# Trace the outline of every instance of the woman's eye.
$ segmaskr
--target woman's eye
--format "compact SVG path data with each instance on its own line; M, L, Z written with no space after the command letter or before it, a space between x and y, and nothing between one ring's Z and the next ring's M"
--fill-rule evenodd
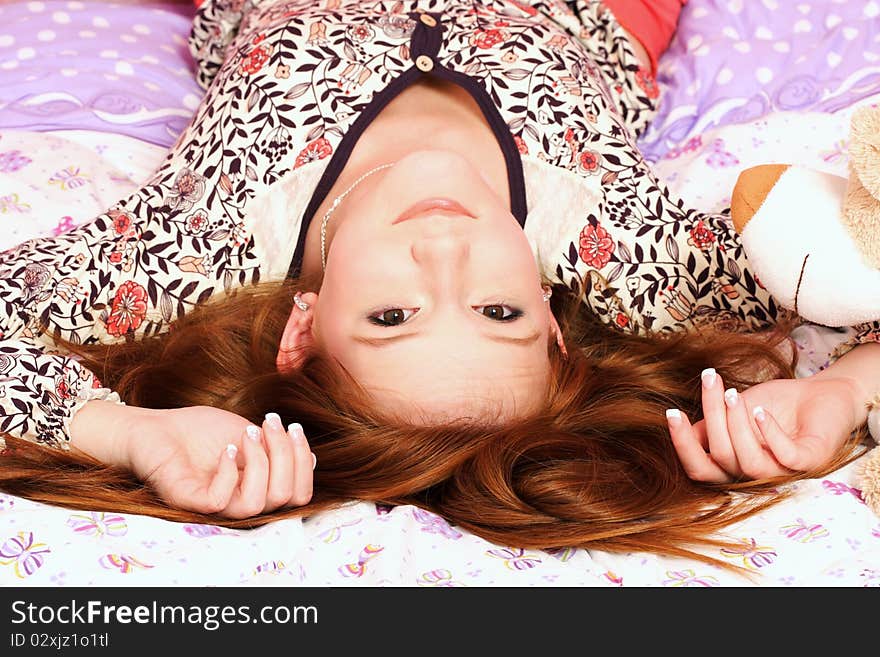
M373 315L369 316L369 320L373 323L380 326L396 326L408 321L411 316L416 313L414 309L408 309L394 308L381 311Z
M514 309L509 306L501 304L478 306L476 309L479 313L490 319L497 321L512 321L517 319L523 315L522 311Z

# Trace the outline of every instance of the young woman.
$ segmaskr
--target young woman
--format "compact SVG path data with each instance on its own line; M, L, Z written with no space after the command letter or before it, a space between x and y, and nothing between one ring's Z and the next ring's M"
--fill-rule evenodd
M862 344L810 380L791 380L793 355L777 348L795 318L786 317L751 274L728 218L688 211L659 184L634 145L655 107L655 62L672 35L682 2L419 0L368 3L342 0L206 0L195 20L190 44L207 94L195 117L148 184L106 214L57 238L33 240L0 255L0 430L9 436L0 468L0 488L50 503L186 518L200 512L246 527L291 513L310 513L353 498L425 506L486 538L526 547L589 546L685 554L690 547L723 543L712 532L762 507L731 503L730 490L765 492L771 484L734 482L814 473L843 463L880 377L878 344ZM876 326L857 327L855 342L871 341ZM777 323L768 337L746 335Z

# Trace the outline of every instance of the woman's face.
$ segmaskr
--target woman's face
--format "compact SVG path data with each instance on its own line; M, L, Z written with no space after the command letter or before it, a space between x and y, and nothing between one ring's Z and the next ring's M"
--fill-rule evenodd
M406 156L392 167L367 178L341 203L329 220L326 270L314 309L312 338L373 394L382 408L412 420L420 417L432 421L498 413L498 419L530 411L546 394L549 370L548 341L557 326L545 301L535 257L521 227L481 174L467 159L448 151L419 151Z

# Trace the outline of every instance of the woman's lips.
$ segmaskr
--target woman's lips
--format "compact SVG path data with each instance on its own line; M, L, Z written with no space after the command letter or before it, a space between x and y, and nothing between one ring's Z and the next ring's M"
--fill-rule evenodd
M413 205L400 214L392 223L392 225L429 213L445 213L468 217L476 219L476 216L457 202L453 200L444 198L429 198L418 202Z

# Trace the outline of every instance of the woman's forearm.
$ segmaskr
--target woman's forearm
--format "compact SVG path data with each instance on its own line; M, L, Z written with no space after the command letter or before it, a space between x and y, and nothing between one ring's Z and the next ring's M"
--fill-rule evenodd
M867 404L880 390L880 343L864 343L858 345L835 361L828 367L812 376L818 379L837 378L846 380L852 389L853 407L858 424L863 424L867 419L868 409Z
M111 401L93 400L86 403L74 416L70 424L70 447L85 453L106 464L129 468L128 449L128 440L137 430L137 423L155 411L139 407L119 404Z

